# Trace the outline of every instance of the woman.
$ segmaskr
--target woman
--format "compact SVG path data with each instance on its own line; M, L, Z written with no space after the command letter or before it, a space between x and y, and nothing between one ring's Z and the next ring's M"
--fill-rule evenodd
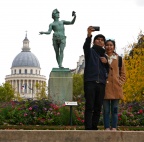
M107 40L105 44L106 53L108 57L109 67L110 65L109 72L106 86L105 95L105 96L103 104L103 110L104 126L105 130L112 130L116 131L117 130L118 116L118 112L119 100L122 99L123 99L123 93L122 86L124 83L126 79L125 72L125 68L123 60L122 61L122 66L123 67L119 68L119 63L118 59L119 59L118 55L114 52L115 50L115 41L113 40Z

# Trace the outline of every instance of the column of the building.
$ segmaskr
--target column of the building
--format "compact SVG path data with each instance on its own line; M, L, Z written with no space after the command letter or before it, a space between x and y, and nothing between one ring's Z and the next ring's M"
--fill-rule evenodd
M13 89L14 87L14 80L12 80L12 85L11 83Z
M22 79L21 82L21 94L24 95L24 86L23 88L24 84Z
M32 87L31 80L29 80L29 95L30 93L32 97Z
M33 94L33 80L30 80L31 84L31 89L32 99L34 97Z
M32 81L28 80L28 94L31 94L31 82Z
M17 81L19 82L19 94L21 94L21 80Z
M32 90L33 88L32 84L32 80L28 81L30 82L30 86L31 90L30 88L30 94L32 94Z
M13 80L13 87L15 92L16 90L16 84L15 86L16 82L17 81Z
M33 97L36 97L36 94L35 96L36 92L36 80L34 78L33 83Z
M16 94L18 92L18 88L16 87L18 87L17 82L17 80L15 80L15 82Z
M23 83L24 88L23 91L24 96L26 99L26 80L24 78Z
M41 85L39 80L37 80L37 82L40 86ZM37 92L39 95L40 90L38 88Z
M27 97L29 97L28 94L29 94L28 91L28 87L29 83L28 85L28 80L26 80L26 91Z
M28 93L30 98L32 98L32 92L31 94L32 89L31 84L31 80L28 80Z

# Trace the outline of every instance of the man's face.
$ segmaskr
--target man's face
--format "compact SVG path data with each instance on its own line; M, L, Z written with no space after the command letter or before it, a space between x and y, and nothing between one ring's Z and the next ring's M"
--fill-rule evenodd
M96 40L95 38L94 45L97 45L103 47L105 44L104 39L100 37L99 36Z

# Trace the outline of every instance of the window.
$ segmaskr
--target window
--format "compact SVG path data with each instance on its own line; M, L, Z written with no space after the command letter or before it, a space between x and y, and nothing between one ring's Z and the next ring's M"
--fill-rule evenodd
M33 74L33 70L31 68L30 73L31 74Z
M27 74L27 69L25 69L25 74Z
M21 74L21 69L19 69L19 74Z

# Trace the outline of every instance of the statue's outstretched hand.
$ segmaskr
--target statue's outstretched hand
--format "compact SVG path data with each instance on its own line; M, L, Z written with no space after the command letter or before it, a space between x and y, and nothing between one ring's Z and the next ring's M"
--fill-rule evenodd
M40 35L44 34L44 32L39 32Z
M74 11L72 11L72 16L76 16L76 12Z

